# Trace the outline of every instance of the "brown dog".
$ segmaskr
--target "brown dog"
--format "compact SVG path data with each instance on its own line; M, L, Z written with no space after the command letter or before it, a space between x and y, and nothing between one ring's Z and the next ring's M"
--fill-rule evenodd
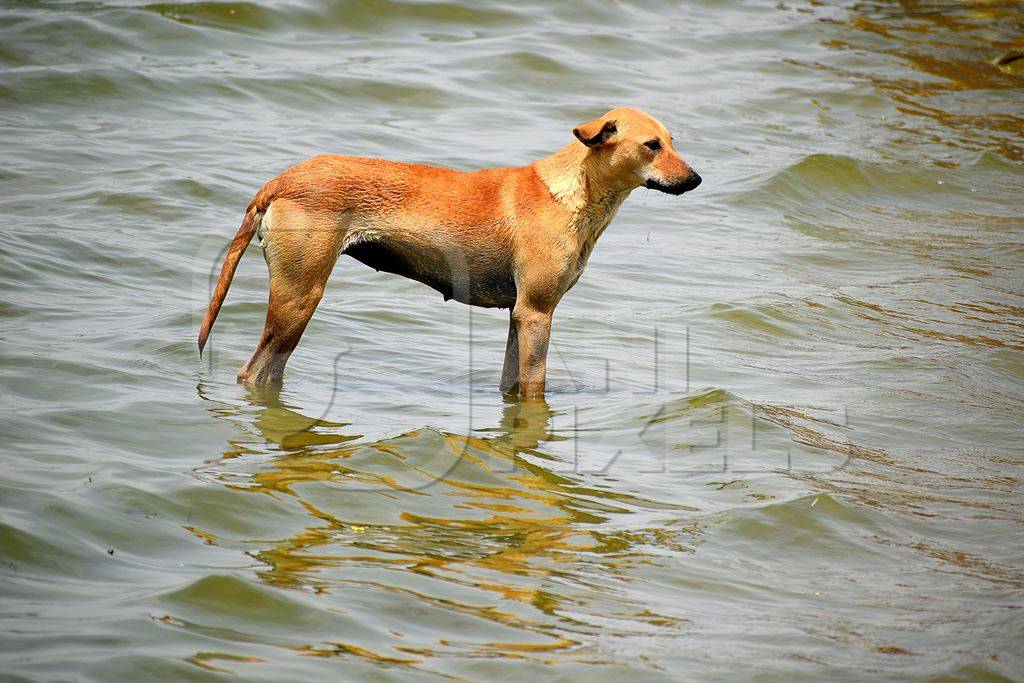
M617 108L572 130L577 140L528 166L463 172L446 168L336 155L320 155L294 166L265 185L255 196L231 245L198 336L201 353L243 253L254 234L258 234L270 274L270 294L264 332L255 352L237 376L242 383L279 382L286 363L319 302L338 255L344 253L371 267L417 280L464 304L512 309L500 390L526 396L543 395L552 313L562 297L579 279L594 245L628 194L640 185L676 195L696 188L702 180L674 149L669 131L652 117L635 109Z

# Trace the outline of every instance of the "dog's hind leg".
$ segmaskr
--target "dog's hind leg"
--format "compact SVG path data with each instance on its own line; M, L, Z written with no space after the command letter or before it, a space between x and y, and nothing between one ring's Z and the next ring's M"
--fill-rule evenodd
M280 383L287 360L298 343L323 294L328 279L339 254L344 222L334 213L313 213L286 199L276 199L267 209L259 236L270 274L270 292L264 332L251 358L239 372L238 381L247 384Z

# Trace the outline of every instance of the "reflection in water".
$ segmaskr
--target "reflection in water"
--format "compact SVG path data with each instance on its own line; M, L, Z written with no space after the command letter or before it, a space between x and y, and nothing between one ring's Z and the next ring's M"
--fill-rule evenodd
M644 627L675 628L679 619L636 607L606 591L609 584L628 580L626 570L637 560L631 551L635 545L655 541L667 548L686 549L679 536L694 532L661 528L633 531L600 528L610 515L628 513L630 504L643 503L630 495L588 489L572 477L558 475L532 461L556 459L540 449L544 444L569 438L552 432L553 408L544 400L506 402L497 426L479 431L487 436L464 435L423 428L368 443L345 431L347 424L308 418L283 403L277 390L251 390L249 398L259 411L252 422L275 453L242 484L228 483L232 488L296 500L314 522L295 534L251 554L266 566L257 576L272 586L313 590L317 594L345 593L371 587L387 591L398 603L413 602L416 610L440 610L451 618L483 620L500 629L476 643L439 642L430 636L390 638L386 644L329 639L303 648L306 654L359 656L391 664L416 664L426 657L456 652L545 659L542 654L556 649L573 658L578 636L599 626L586 620L590 605L600 598L602 619L616 612L627 634L629 620ZM234 443L222 456L229 460L253 451ZM406 617L394 620L396 630L408 627ZM582 562L588 579L580 582Z

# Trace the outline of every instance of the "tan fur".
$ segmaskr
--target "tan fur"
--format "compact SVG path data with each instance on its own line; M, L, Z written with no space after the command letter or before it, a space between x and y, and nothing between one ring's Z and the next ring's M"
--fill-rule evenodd
M264 333L253 355L239 373L239 381L254 384L280 381L286 363L319 302L338 255L343 252L371 266L424 282L446 296L468 304L512 309L501 388L524 396L543 395L552 314L561 297L578 281L595 244L628 194L642 184L677 195L695 187L701 180L675 151L668 130L652 117L638 110L619 108L572 130L577 139L559 151L528 166L463 172L446 168L336 155L319 155L285 171L257 192L232 243L199 334L199 347L203 349L247 242L257 233L270 271L270 296ZM662 146L656 153L644 145L654 139Z

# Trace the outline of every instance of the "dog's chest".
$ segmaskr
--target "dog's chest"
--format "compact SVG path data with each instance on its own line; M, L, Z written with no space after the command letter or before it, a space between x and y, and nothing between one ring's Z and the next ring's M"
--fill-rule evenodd
M573 269L570 287L574 285L581 275L598 240L613 219L623 200L625 195L612 195L602 201L596 202L586 208L582 213L577 224L577 228L580 240L580 247Z

